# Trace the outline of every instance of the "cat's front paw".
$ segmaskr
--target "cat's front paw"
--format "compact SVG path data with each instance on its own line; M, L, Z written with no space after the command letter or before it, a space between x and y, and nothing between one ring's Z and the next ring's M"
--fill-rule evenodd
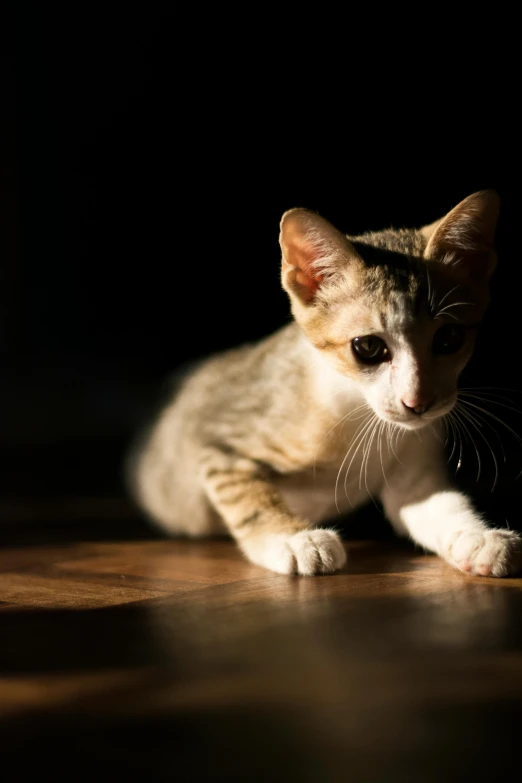
M499 577L517 574L522 568L522 538L516 533L510 530L498 529L484 530L465 530L457 533L452 542L446 559L459 570L477 575Z
M343 544L339 537L334 531L322 529L314 529L301 531L293 534L270 534L242 543L242 547L251 561L280 574L290 574L309 575L330 573L343 567L346 561L346 552Z

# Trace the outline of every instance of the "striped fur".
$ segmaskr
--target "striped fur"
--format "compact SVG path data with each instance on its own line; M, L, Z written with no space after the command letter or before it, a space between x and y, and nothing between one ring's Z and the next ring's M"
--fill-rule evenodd
M458 376L471 355L478 326L489 300L488 281L496 262L493 239L498 207L497 194L487 191L471 195L444 218L421 229L390 229L348 238L320 216L301 208L285 213L281 222L282 284L290 298L294 322L264 340L210 358L189 375L159 413L130 463L129 479L134 497L149 516L168 531L196 536L230 532L251 561L281 573L311 574L336 570L345 563L344 545L333 530L316 527L374 497L381 499L392 525L462 569L497 574L509 572L517 542L512 539L485 543L486 529L467 501L449 486L435 428L455 404ZM389 360L374 365L361 362L353 347L353 338L375 334L389 347ZM435 355L433 345L441 325L463 324L465 339L458 351L450 355ZM473 541L466 550L461 534Z

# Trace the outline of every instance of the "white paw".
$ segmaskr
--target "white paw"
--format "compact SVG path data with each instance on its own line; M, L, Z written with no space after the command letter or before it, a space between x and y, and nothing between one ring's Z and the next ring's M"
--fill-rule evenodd
M336 533L330 530L320 529L312 529L293 534L269 534L243 543L242 547L251 561L280 574L293 574L308 575L330 573L341 568L346 563L346 554L344 546Z
M507 576L517 573L522 565L522 538L513 531L501 529L493 529L489 530L468 530L457 533L453 539L447 558L449 562L461 571L482 576Z

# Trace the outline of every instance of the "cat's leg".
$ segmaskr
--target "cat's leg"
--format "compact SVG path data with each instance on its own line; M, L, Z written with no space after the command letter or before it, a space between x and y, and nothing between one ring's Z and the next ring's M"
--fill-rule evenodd
M446 480L440 467L419 460L416 464L405 465L382 491L381 498L387 516L399 534L408 534L416 542L428 550L436 553L461 571L483 576L507 576L518 572L522 565L522 538L511 530L489 528L464 494L453 489Z
M311 528L310 523L293 515L287 507L278 491L271 482L269 473L260 465L254 461L216 447L205 448L201 456L200 465L201 482L209 500L222 517L234 538L250 561L278 573L310 575L320 573L330 573L342 567L346 560L345 549L338 535L332 530Z

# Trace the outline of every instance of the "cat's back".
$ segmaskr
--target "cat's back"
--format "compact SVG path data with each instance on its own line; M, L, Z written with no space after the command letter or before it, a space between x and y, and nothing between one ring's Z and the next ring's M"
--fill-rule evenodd
M281 379L289 377L299 384L300 333L295 324L290 324L259 343L244 345L212 356L175 374L168 383L129 452L126 462L125 479L130 494L153 518L160 519L172 530L178 529L179 518L201 520L206 531L211 523L208 505L201 495L197 473L201 446L206 443L230 443L234 437L248 441L258 422L265 418L268 411L282 416L286 413L281 393Z
M245 421L265 415L268 407L277 408L281 403L281 379L285 378L297 385L301 381L299 368L301 335L296 324L291 323L258 343L248 343L208 357L180 368L168 378L147 415L130 450L126 470L128 482L133 483L135 474L144 458L155 460L179 461L183 453L208 438L212 439L218 429L227 428L232 419Z

